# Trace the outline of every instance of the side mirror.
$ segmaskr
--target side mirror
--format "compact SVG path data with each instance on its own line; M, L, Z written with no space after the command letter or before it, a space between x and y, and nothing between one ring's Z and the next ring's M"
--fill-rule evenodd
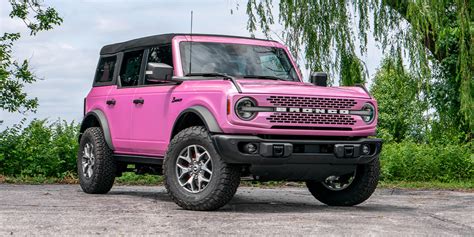
M146 73L145 71L147 81L156 81L171 80L171 79L173 75L173 67L169 65L162 63L148 63Z
M324 72L314 72L316 73L311 73L310 80L311 83L317 86L322 86L326 87L327 86L328 78L328 74Z

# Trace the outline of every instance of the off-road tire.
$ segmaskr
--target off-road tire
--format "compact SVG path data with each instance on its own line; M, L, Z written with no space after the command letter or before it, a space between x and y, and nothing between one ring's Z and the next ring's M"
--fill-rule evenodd
M239 167L230 165L225 162L215 149L208 131L203 126L194 126L182 130L171 140L165 158L163 166L164 178L165 186L169 196L176 204L185 209L191 210L204 211L216 210L229 202L234 195L240 183L240 171ZM199 145L205 148L209 153L212 160L213 172L212 177L205 189L198 193L191 193L187 191L179 184L176 172L176 161L181 150L190 145Z
M321 202L330 206L351 206L359 204L365 201L372 195L376 188L378 183L380 172L380 165L379 158L377 157L369 163L358 166L355 177L351 184L345 189L338 191L334 191L327 188L320 182L312 181L307 181L306 184L309 190L314 197Z
M81 138L77 158L77 170L81 188L85 193L96 194L104 194L110 191L114 183L117 166L112 154L112 150L107 145L101 128L97 127L91 127L86 129ZM93 146L93 152L95 156L95 162L93 168L93 173L91 177L85 177L82 168L82 158L84 147L89 141Z

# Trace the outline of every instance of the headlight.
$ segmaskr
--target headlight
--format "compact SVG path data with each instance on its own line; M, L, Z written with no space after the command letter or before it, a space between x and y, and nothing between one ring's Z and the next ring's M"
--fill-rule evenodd
M248 110L247 109L251 108L256 106L257 104L255 100L249 97L243 97L236 102L235 107L235 112L238 117L243 120L250 120L254 118L257 114L257 112Z
M374 121L375 117L375 109L373 105L369 103L367 103L362 107L362 111L370 112L369 113L369 115L367 115L361 116L364 122L368 124L372 123Z

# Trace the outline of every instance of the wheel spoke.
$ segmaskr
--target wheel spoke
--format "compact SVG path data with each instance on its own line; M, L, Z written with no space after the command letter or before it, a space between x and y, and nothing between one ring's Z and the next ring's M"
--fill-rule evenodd
M180 156L177 158L185 160L186 162L191 163L192 162L189 156Z
M211 181L203 176L205 175L200 174L198 177L199 180L200 178L200 180L205 182L208 183Z
M202 158L206 156L209 157L209 155L207 151L204 152L199 154L199 155L196 160L199 161L201 161Z
M188 146L188 156L190 160L195 160L196 155L197 151L197 150L195 145L190 145L192 146ZM194 151L194 152L192 151L193 149Z
M93 172L92 168L93 167L89 165L88 168L88 172L87 170L88 176L88 177L92 177Z
M208 167L203 165L201 168L201 169L211 175L212 175L212 171L211 170L207 168Z
M86 173L88 167L88 164L83 162L82 168L83 172L83 174L87 174Z
M182 186L184 187L189 184L191 191L194 192L194 184L193 186L194 182L194 175L192 175L188 178L187 182L185 182Z
M88 159L89 157L90 159L91 151L91 146L88 142L85 147L85 153Z
M189 172L191 170L189 168L182 165L181 164L177 164L177 167L180 168L181 171L185 173Z
M209 156L208 159L204 162L203 166L208 167L206 166L210 163L208 162L211 162L211 160Z
M180 169L181 173L180 173L178 178L181 179L184 175L189 173L191 170L190 168L182 166L183 165L177 164L177 167Z
M202 183L205 182L206 182L205 184L207 185L208 184L210 180L206 178L201 174L199 174L197 179L198 181L198 188L200 192L202 188L203 189L205 186L203 187Z

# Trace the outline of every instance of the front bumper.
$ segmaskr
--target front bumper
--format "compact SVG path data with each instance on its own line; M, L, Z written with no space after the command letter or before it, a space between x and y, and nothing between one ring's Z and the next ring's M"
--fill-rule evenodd
M250 174L262 181L271 180L308 181L306 180L322 181L326 178L332 175L342 175L351 173L356 169L358 164L365 164L378 158L382 147L382 139L372 138L374 139L364 138L353 140L310 140L288 139L263 139L257 136L241 135L225 135L221 134L212 136L214 144L218 152L224 161L230 164L248 165ZM249 143L255 144L256 150L253 154L245 150L245 145ZM363 154L363 145L367 145L370 149L369 154Z
M257 136L239 135L221 135L212 136L213 141L219 153L227 163L233 164L266 165L291 164L362 164L370 162L378 156L382 147L382 139L374 138L362 138L355 140L310 140L288 139L263 139ZM254 153L246 152L244 146L249 143L254 144L257 149ZM368 146L370 150L368 154L363 154L362 147L364 145Z

